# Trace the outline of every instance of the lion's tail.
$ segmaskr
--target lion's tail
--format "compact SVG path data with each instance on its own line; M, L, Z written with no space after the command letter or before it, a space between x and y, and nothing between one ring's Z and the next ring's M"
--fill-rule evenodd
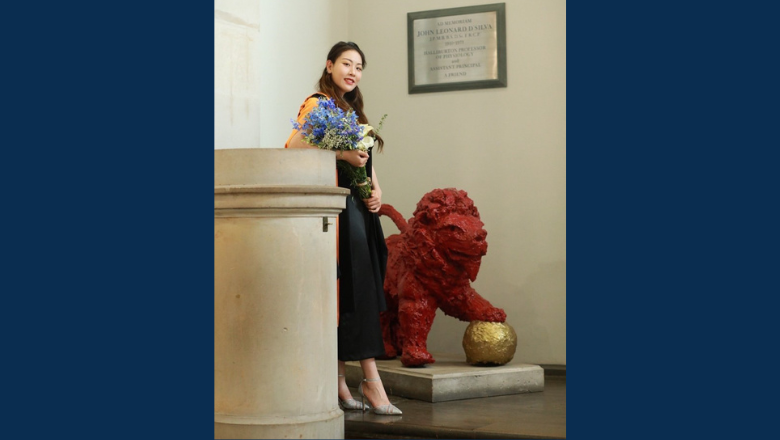
M379 215L384 215L390 217L393 221L398 229L402 234L404 232L408 225L406 221L403 217L392 205L386 204L382 204L378 212Z

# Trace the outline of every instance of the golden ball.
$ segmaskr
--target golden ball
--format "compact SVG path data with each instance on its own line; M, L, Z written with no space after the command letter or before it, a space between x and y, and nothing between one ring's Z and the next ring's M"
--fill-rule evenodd
M502 365L511 361L515 353L517 344L517 337L513 328L507 323L471 321L464 334L462 343L468 363L472 365Z

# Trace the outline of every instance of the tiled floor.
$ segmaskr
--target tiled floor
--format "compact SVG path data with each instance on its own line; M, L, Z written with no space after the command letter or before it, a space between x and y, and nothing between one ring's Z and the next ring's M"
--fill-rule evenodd
M402 416L382 416L355 411L345 411L345 438L353 439L366 438L440 438L457 439L480 438L566 438L566 384L565 375L546 375L543 392L461 400L433 403L391 396L391 402L403 411ZM353 395L357 396L357 390L352 389Z

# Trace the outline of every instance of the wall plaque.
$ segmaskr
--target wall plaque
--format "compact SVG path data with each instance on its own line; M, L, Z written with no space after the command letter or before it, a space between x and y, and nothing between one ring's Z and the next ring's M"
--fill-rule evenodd
M506 52L505 3L493 4L407 13L408 59L408 80L409 94L485 88L506 87Z

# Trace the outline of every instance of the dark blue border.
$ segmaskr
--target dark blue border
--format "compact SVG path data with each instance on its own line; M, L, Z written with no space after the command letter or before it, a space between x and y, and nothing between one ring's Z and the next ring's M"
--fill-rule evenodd
M89 438L213 438L213 80L213 2L161 4L52 3L8 6L4 9L7 50L4 55L6 128L4 139L5 238L4 327L5 400L13 408L8 419L28 437L71 435Z
M568 2L567 43L567 270L567 409L567 429L572 438L737 438L770 430L766 399L773 399L759 373L765 356L775 347L774 312L763 303L775 296L778 240L776 135L777 69L771 65L777 37L773 7L705 2L650 4Z
M777 125L776 14L770 5L722 6L716 2L653 4L569 2L567 6L567 406L567 431L572 438L658 438L681 437L738 438L761 433L771 420L775 386L769 366L776 332L772 301L777 291ZM28 436L72 434L100 438L213 438L213 361L213 2L108 6L105 2L33 4L26 6L6 5L4 174L4 308L6 400L12 405L8 418Z

